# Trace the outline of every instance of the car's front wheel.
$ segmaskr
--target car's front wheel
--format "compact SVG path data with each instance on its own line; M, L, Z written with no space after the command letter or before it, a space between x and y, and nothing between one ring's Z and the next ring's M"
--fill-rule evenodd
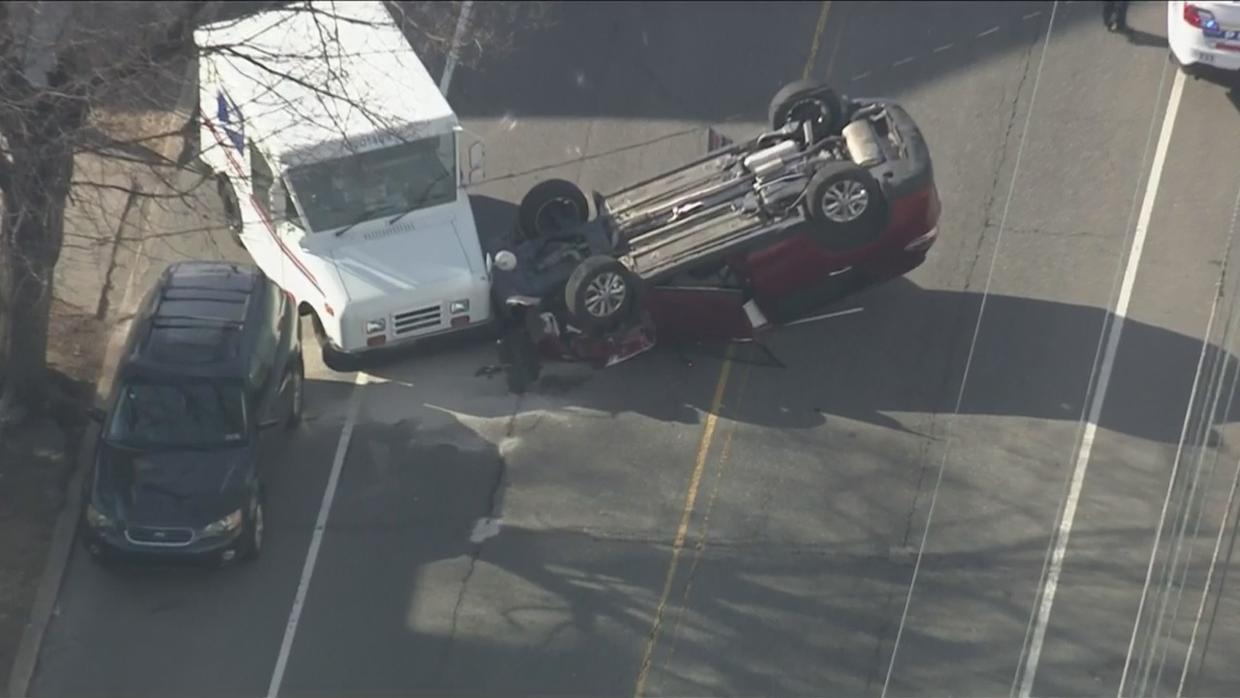
M806 189L805 203L813 228L811 236L817 243L830 250L845 251L863 247L877 240L886 224L886 205L881 188L873 176L865 169L849 162L832 162L823 166L813 175Z
M256 495L251 507L246 527L241 558L246 561L252 561L259 557L264 543L265 525L264 512L261 495Z

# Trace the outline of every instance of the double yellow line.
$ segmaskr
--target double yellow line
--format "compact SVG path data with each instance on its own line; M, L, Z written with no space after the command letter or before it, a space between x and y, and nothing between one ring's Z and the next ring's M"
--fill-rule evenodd
M643 653L634 693L635 698L639 698L643 695L650 672L664 616L683 551L699 491L704 470L716 430L719 415L731 372L734 345L730 345L721 366L712 401L706 417L694 467L689 482L678 527L672 545L672 553L657 606L652 626ZM808 79L816 62L831 7L831 0L823 0L809 51L802 73L802 79ZM824 73L829 76L840 41L836 41Z

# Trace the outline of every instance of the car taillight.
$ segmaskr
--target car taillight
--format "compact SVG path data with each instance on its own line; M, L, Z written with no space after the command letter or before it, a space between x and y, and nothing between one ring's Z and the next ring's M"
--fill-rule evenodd
M1217 22L1212 13L1207 10L1202 9L1190 3L1184 3L1183 17L1186 22L1194 27L1205 29L1214 29L1218 27Z

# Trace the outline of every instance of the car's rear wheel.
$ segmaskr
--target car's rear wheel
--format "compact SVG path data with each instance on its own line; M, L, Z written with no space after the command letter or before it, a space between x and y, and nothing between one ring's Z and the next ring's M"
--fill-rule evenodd
M831 162L818 169L807 186L805 202L812 225L811 236L817 243L830 250L841 251L856 249L874 242L881 234L886 223L886 205L880 185L868 171L854 164L845 162Z
M776 92L770 103L768 114L771 128L778 130L791 121L811 121L815 140L823 138L839 131L844 125L843 102L834 90L825 84L810 80L797 80L786 85Z
M617 327L630 316L636 302L638 282L635 276L617 260L605 255L596 255L583 260L572 272L565 287L565 301L574 322L584 330L606 331Z
M518 212L518 221L521 235L526 239L536 239L550 236L586 222L589 216L589 207L587 198L578 186L566 180L558 179L549 179L536 184L522 199Z

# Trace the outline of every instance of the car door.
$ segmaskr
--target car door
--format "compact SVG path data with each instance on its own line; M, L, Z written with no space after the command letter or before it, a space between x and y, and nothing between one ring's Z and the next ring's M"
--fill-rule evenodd
M298 317L295 305L287 293L268 281L270 318L275 336L275 357L273 363L273 374L279 377L276 389L275 399L279 401L283 421L288 422L293 416L293 393L295 389L294 381L300 377L300 342Z

